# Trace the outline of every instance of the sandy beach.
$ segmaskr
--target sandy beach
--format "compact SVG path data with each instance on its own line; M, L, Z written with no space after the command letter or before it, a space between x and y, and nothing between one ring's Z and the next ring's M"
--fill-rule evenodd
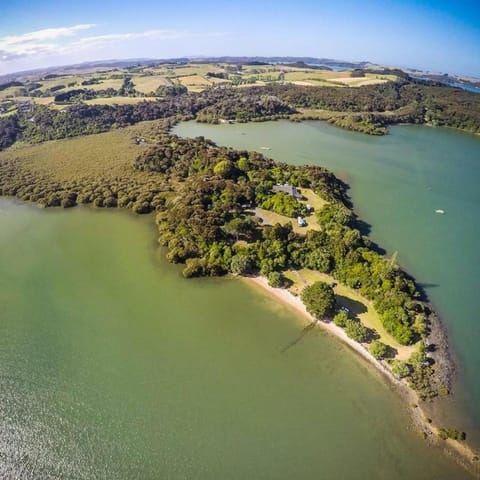
M374 358L364 346L348 337L343 329L337 326L332 322L317 321L307 310L301 299L285 289L272 287L268 285L267 279L263 277L248 277L246 280L267 291L271 296L288 305L300 313L311 322L315 323L334 335L373 365L384 374L388 377L391 382L398 386L405 387L404 383L395 378L389 369L380 361Z
M365 346L349 338L343 329L337 326L332 322L318 321L309 313L301 299L285 289L272 287L268 283L266 278L258 276L256 277L241 277L249 284L266 292L269 296L293 309L299 313L307 320L326 330L342 341L385 376L394 385L404 401L412 420L413 426L428 442L444 451L445 454L452 457L472 474L476 478L480 478L480 461L475 460L476 453L466 444L452 439L442 440L438 437L439 426L430 420L422 407L420 406L421 402L416 392L410 388L406 382L398 379L393 375L387 364L374 358Z

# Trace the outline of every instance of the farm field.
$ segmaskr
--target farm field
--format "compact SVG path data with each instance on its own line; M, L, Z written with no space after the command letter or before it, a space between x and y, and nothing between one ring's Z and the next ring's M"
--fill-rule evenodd
M159 75L149 75L147 76L134 76L132 79L136 90L142 93L147 94L151 93L156 91L160 86L171 85L172 83L167 77Z
M140 103L146 101L155 101L158 99L155 97L128 97L114 96L116 97L97 98L84 101L84 103L92 105L123 105Z
M244 88L252 86L263 86L274 83L290 83L303 86L330 87L334 86L341 88L378 84L397 80L396 75L366 72L359 76L350 70L336 71L292 65L240 65L221 63L193 63L185 64L173 63L144 66L136 66L128 68L88 69L82 72L58 74L35 77L31 76L20 85L5 86L0 92L0 116L12 115L22 102L31 102L38 105L45 105L51 108L62 109L69 104L81 102L98 105L129 104L153 100L152 94L160 87L178 84L186 87L190 92L198 93L208 88L223 85L230 85L236 88ZM80 92L72 100L56 104L53 98L59 94L64 94L74 90L81 90L85 93ZM101 91L110 90L108 97Z

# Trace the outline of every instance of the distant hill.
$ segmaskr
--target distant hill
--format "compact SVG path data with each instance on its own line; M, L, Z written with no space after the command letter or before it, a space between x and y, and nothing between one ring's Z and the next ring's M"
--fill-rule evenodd
M188 57L167 58L161 59L148 58L116 59L83 62L78 64L48 67L0 75L0 85L11 82L31 80L42 77L49 77L56 75L92 73L118 68L128 68L138 66L169 64L206 63L217 63L251 65L266 65L270 64L281 65L286 65L309 68L335 69L360 69L373 71L382 70L386 68L400 70L405 72L416 78L433 81L450 86L464 89L480 94L480 79L478 78L424 71L416 69L403 68L381 65L366 61L355 62L328 58L281 56L228 56L214 57L192 56Z

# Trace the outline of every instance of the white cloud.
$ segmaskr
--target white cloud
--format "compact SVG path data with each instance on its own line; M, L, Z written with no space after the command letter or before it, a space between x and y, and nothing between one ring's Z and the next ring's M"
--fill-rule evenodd
M0 37L0 63L21 59L28 60L27 58L36 59L40 56L63 56L88 50L94 54L96 49L131 41L142 39L149 40L170 40L195 37L213 37L225 35L221 32L211 32L199 33L182 30L155 29L139 32L117 33L78 38L79 34L96 26L92 24L81 24L68 27L45 29L24 34ZM64 37L77 37L70 39Z
M35 31L20 35L16 35L0 37L0 60L5 61L18 59L24 57L54 53L58 47L55 41L61 38L75 35L79 32L93 28L95 24L81 24L68 27L52 28Z
M196 33L185 30L148 30L142 32L111 34L87 37L82 38L66 46L65 49L69 51L76 50L80 50L94 48L99 48L120 42L142 39L155 40L170 40L195 37L213 37L225 35L225 33L219 32Z
M103 46L122 41L140 39L160 40L184 38L193 35L187 31L165 30L149 30L144 32L130 33L113 34L94 36L81 38L77 41L72 43L65 48L79 49Z

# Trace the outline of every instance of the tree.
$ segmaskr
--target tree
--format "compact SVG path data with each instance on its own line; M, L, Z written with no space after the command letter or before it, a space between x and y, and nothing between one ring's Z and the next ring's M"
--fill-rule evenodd
M230 267L231 272L238 275L242 275L250 272L251 266L249 258L244 254L237 254L232 257Z
M344 328L346 325L348 318L349 320L348 315L345 311L342 310L336 314L333 319L334 324L338 326L339 327Z
M215 175L217 175L221 176L225 178L230 178L234 176L235 171L235 167L233 163L229 160L226 159L219 161L214 167L213 171Z
M248 159L242 156L239 159L237 162L237 166L241 171L246 172L248 171L249 167L249 163Z
M392 373L398 378L403 378L409 376L411 372L411 370L409 366L406 362L399 360L393 360L391 365Z
M226 233L235 237L237 241L242 235L248 239L252 238L255 232L256 228L255 224L250 217L246 218L236 217L225 224L223 228Z
M197 258L191 258L186 261L186 265L182 272L183 276L187 278L194 277L202 276L204 271L205 262L201 259Z
M308 312L313 315L317 319L319 320L333 316L336 302L333 288L324 282L318 281L304 288L301 295Z
M389 349L387 345L378 340L374 340L371 344L369 348L370 353L377 359L379 360L383 359L388 355L389 351Z
M358 321L352 320L353 319L348 319L345 326L345 331L348 337L358 342L362 343L366 342L369 338L369 329L367 328Z
M157 88L156 92L154 93L158 96L175 96L184 94L188 92L188 90L186 86L179 84L175 84L177 85L163 85Z
M426 363L428 363L428 359L426 351L426 347L425 343L422 341L420 341L416 351L412 353L409 359L409 363L410 363L415 367L420 367Z
M267 275L268 283L271 286L277 288L284 288L288 282L284 275L280 272L276 271L272 271Z
M415 316L414 323L412 327L415 332L419 335L423 337L425 336L427 328L425 314L421 313Z

